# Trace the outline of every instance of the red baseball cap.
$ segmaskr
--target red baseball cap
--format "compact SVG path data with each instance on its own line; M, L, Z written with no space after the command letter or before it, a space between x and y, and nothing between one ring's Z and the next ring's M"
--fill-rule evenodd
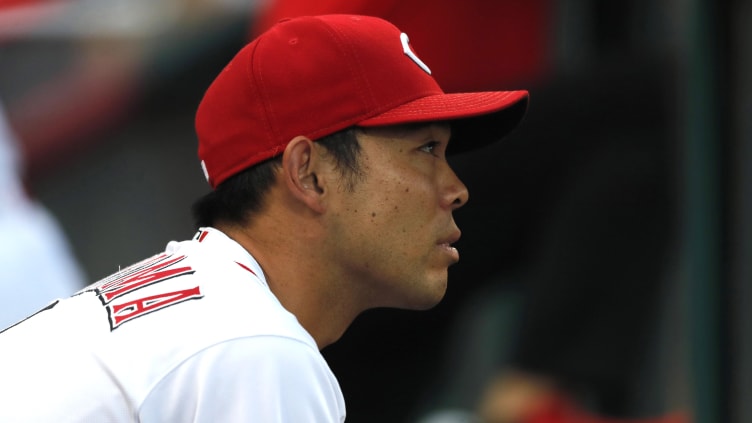
M523 90L464 93L445 93L431 75L431 70L415 53L410 44L409 37L392 24L380 18L356 15L324 15L283 20L242 48L211 84L199 105L195 123L199 143L198 154L209 184L214 188L236 173L282 153L290 140L299 134L315 140L351 126L380 126L433 121L452 121L452 140L449 153L469 150L500 139L521 122L527 108L528 92Z

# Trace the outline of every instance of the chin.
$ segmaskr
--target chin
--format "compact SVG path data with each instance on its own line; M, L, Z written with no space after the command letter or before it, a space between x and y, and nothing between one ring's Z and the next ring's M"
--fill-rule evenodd
M432 308L439 304L444 297L446 292L446 283L443 283L440 288L436 287L436 289L429 291L422 292L420 296L416 296L411 303L410 309L415 310L427 310Z
M434 307L440 303L441 299L440 297L438 300L431 302L427 302L416 306L411 308L413 310L420 311L424 311L432 309Z
M422 275L418 278L408 278L399 280L398 282L394 281L390 284L387 295L383 296L376 307L383 307L410 310L427 310L432 308L439 304L444 297L447 290L447 274L437 272L430 275Z

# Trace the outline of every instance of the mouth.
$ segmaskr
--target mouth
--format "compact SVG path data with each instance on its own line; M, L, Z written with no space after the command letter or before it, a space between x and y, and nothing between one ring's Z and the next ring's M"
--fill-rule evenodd
M460 239L461 234L459 230L457 230L450 235L440 240L437 245L444 252L451 258L454 263L459 262L459 251L452 245Z
M443 244L439 244L439 246L452 260L455 263L459 261L459 251L454 247L449 244L445 243L441 243Z

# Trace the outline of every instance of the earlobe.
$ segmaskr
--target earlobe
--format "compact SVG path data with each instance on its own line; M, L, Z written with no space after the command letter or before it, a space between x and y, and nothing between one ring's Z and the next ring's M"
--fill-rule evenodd
M324 212L323 195L325 191L319 176L321 163L320 156L313 141L303 136L299 136L292 139L288 144L283 154L282 164L284 172L286 186L291 195L313 210L319 213Z

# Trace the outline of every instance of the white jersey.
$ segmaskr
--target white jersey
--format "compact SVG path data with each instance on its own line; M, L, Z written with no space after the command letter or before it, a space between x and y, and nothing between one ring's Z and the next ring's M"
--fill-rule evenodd
M166 251L93 284L70 298L53 302L48 307L0 334L0 422L295 422L342 422L345 417L344 399L337 381L319 351L313 338L281 304L269 289L260 266L246 250L217 229L202 228L193 240L168 243Z

